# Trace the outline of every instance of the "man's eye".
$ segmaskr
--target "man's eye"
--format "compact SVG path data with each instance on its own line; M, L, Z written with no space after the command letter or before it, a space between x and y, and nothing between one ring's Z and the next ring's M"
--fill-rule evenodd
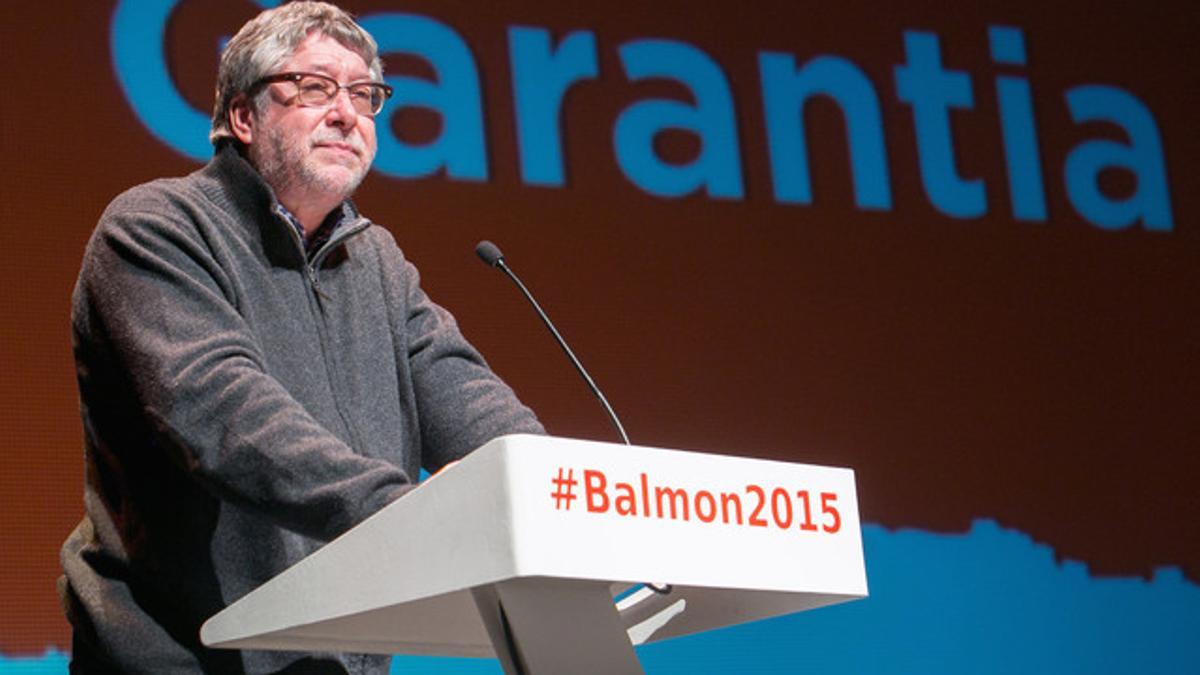
M305 96L316 95L332 96L336 91L330 83L315 77L305 77L297 81L297 87L300 94Z

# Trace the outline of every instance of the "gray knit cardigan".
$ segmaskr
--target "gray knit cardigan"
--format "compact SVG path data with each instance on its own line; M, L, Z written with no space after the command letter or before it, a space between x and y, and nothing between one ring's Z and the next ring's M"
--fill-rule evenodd
M333 216L345 219L332 240L309 259L268 186L232 146L225 146L206 167L184 178L153 181L120 195L106 210L88 245L73 299L72 326L86 450L85 518L63 545L60 592L75 632L76 659L131 673L213 672L218 673L302 672L385 673L387 657L208 650L198 643L198 628L208 617L411 489L421 465L432 471L500 434L543 431L538 422L460 334L452 317L423 294L415 267L407 261L389 233L361 217L348 202Z

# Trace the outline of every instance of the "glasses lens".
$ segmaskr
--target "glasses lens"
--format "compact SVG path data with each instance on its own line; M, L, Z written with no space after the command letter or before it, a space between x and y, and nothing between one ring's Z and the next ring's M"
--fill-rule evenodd
M359 83L348 87L348 93L357 112L364 115L375 115L381 110L386 96L382 86L374 83Z
M338 89L336 81L320 75L303 75L296 83L298 90L298 98L304 105L324 105L336 96Z

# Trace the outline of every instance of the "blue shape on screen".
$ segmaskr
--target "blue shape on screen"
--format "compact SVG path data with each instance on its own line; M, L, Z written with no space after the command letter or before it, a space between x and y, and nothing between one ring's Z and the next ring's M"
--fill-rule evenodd
M164 37L169 17L176 3L172 0L126 0L116 6L111 34L111 47L115 73L127 99L140 120L159 140L198 161L206 161L213 151L207 140L208 118L189 104L175 86L168 69L164 51Z
M681 197L702 189L710 198L743 199L744 193L736 120L731 90L721 66L702 50L684 42L656 39L644 39L625 43L618 50L627 77L632 83L647 80L674 80L687 87L695 101L695 105L659 98L642 100L625 107L614 124L613 141L618 164L629 180L648 193L664 197ZM683 165L670 164L659 157L654 147L654 139L659 133L671 129L688 131L701 138L701 149L698 157Z
M748 673L1113 673L1179 673L1200 663L1200 648L1192 633L1200 623L1200 587L1185 580L1177 568L1158 569L1152 579L1092 577L1083 563L1056 561L1052 550L1018 531L1003 529L992 521L980 520L964 535L941 535L915 530L892 531L870 524L862 528L871 595L868 599L644 646L637 651L648 675ZM396 657L393 674L458 673L476 675L501 673L495 660Z
M1100 228L1116 230L1141 222L1147 230L1172 231L1173 221L1161 136L1151 110L1134 95L1121 88L1103 85L1081 85L1068 90L1064 96L1073 121L1077 123L1102 122L1120 127L1128 137L1128 143L1104 139L1093 139L1079 144L1067 156L1065 169L1068 197L1079 214ZM1110 167L1124 169L1136 176L1136 189L1132 195L1119 200L1108 195L1100 188L1099 174Z
M800 672L835 673L1177 673L1200 661L1200 648L1191 633L1200 622L1200 587L1185 581L1177 568L1158 570L1151 582L1138 578L1102 578L1089 576L1086 566L1076 562L1056 562L1051 548L1033 542L1027 535L980 520L964 535L940 535L914 530L890 531L875 525L864 526L864 542L871 596L864 600L647 646L639 652L648 673Z
M1014 65L1026 65L1026 54L1023 31L1017 27L995 25L988 28L989 43L992 59L998 63Z
M7 657L0 654L0 674L7 675L60 675L68 673L69 656L52 648L46 651L43 656L19 657Z
M211 117L190 105L176 87L169 71L165 52L167 24L179 0L121 0L115 9L110 37L114 71L127 100L140 120L152 134L162 142L196 161L205 162L212 156L212 148L207 139ZM255 0L259 7L265 9L278 5L278 0Z
M1027 78L1010 75L1001 75L996 78L996 90L1013 214L1019 220L1041 222L1048 220L1039 146L1034 113L1032 90ZM988 30L992 58L997 63L1012 65L1025 65L1026 57L1023 32L1018 28L1006 26L990 26Z
M891 210L892 202L882 114L876 90L864 71L850 60L834 55L816 56L798 69L791 54L763 51L759 55L763 102L775 200L782 203L809 204L813 202L805 111L806 104L816 96L826 97L836 104L844 116L856 204L861 209Z
M384 12L360 18L360 25L377 39L380 55L399 53L415 55L428 63L436 73L436 81L405 75L385 76L395 93L382 110L376 123L378 153L374 168L384 174L400 178L414 178L432 175L443 169L450 178L469 181L486 181L488 177L482 98L477 70L470 48L458 32L444 23L422 15L393 12ZM441 130L437 138L429 142L416 144L405 142L393 132L391 118L405 107L425 108L437 112L441 120Z
M515 112L522 179L527 184L561 187L565 184L563 149L563 104L568 91L575 83L598 77L595 35L589 31L574 31L562 38L555 47L551 45L551 34L547 29L523 26L513 26L508 29Z
M972 218L984 215L988 210L982 178L964 179L958 175L950 114L951 109L975 109L971 76L963 71L945 69L942 63L939 37L933 33L918 31L904 31L906 64L894 67L897 98L912 105L921 175L926 192L933 205L944 214L958 218Z
M1200 586L1185 580L1177 568L1158 568L1150 580L1134 577L1095 577L1080 562L1057 562L1053 551L1021 532L1002 528L992 521L980 520L966 533L949 535L864 525L863 534L871 595L868 599L647 645L637 650L648 675L751 673L987 674L992 673L1176 673L1192 671L1200 660L1200 643L1193 634L1200 621ZM393 675L490 675L502 673L496 660L403 656L393 660ZM66 673L66 656L52 650L37 658L0 658L0 675Z

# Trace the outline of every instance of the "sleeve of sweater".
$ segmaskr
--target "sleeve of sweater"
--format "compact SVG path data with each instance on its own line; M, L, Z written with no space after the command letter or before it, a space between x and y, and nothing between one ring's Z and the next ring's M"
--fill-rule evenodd
M514 433L546 433L533 412L519 401L513 390L492 371L477 350L463 337L452 315L429 298L421 288L418 270L402 253L386 230L377 227L387 239L382 243L384 272L394 297L404 298L403 311L394 315L396 342L406 353L396 355L407 363L417 404L421 434L423 466L433 472L498 436Z
M131 208L127 199L123 208L109 208L90 241L75 294L73 316L81 395L88 412L93 445L115 452L132 452L114 445L149 436L133 444L162 452L214 496L258 513L286 528L322 540L332 539L412 488L410 477L396 465L360 455L319 424L267 370L258 342L229 299L228 278L180 209ZM122 429L122 420L133 422L137 429Z

